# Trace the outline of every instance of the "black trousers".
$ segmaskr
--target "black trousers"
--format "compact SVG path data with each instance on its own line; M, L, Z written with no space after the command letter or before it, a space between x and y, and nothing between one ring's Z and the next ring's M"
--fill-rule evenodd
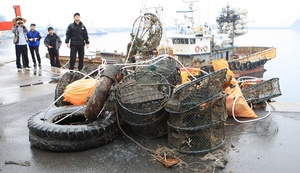
M39 51L39 47L37 46L29 46L29 48L31 55L34 65L36 65L36 63L35 55L40 66L41 62ZM35 54L34 56L34 51L35 53Z
M48 49L48 50L50 57L50 63L52 67L56 67L60 68L61 67L59 57L59 51L58 51L54 49Z
M69 69L72 70L74 70L74 68L76 61L76 56L78 52L79 63L78 61L78 70L80 71L83 67L84 63L83 65L84 53L84 45L71 45L70 48L71 48L70 55L70 65Z
M27 45L17 45L16 43L15 47L16 51L16 64L17 68L22 68L22 65L23 63L23 67L29 67L29 63L28 54ZM22 64L21 63L21 54L22 56Z

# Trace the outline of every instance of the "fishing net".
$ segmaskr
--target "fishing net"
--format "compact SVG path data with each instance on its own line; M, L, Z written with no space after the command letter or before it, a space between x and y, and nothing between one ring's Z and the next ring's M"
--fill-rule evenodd
M184 128L206 126L217 123L224 122L225 122L227 117L226 112L226 94L222 92L221 92L206 102L188 111L180 113L170 113L169 123L174 126Z
M282 95L280 88L279 82L279 78L271 78L273 79L266 80L256 84L245 87L242 91L244 97L248 103L258 103L264 101L266 101L272 98Z
M169 115L165 110L157 119L153 119L152 122L143 124L129 124L131 130L136 134L142 137L149 138L155 138L163 136L167 134L168 127L167 125L167 121L169 117Z
M175 91L170 100L166 103L165 108L168 112L172 113L176 113L185 112L194 108L203 103L204 103L212 97L218 94L223 91L223 88L222 88L227 70L226 68L213 72L209 74L196 79L196 80L186 83L175 89Z
M171 148L176 148L179 152L184 153L198 153L203 154L214 150L220 147L224 144L225 133L223 121L216 124L210 125L204 128L203 126L191 128L182 128L176 127L172 125L168 122L168 142Z
M147 66L141 66L136 69L136 72L140 72L151 71L159 73L165 77L170 84L175 86L176 85L181 84L182 82L179 65L177 61L173 58L167 55L165 56L161 56L154 62L156 63L150 62L146 62L143 64L141 65L149 65Z
M205 153L215 149L219 147L223 144L224 140L224 123L227 117L226 112L226 94L222 92L207 100L208 101L186 112L180 113L170 113L170 117L168 121L168 142L171 147L176 148L179 152L188 153Z
M154 72L136 72L128 75L124 77L118 85L116 89L116 96L118 104L117 108L123 120L134 128L139 128L141 136L152 137L159 136L167 132L167 125L166 123L167 119L161 118L165 116L166 112L163 105L167 100L170 97L171 91L170 85L165 77L158 73ZM158 129L155 134L155 129L149 130L151 126L158 126L162 126L165 125L164 130ZM147 136L146 132L150 133ZM160 131L164 131L163 133ZM138 132L137 130L134 131Z

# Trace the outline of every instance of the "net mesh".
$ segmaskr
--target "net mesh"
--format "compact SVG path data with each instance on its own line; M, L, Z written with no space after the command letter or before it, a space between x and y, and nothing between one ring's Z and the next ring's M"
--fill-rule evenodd
M168 127L167 126L167 121L169 117L169 113L165 112L163 114L156 119L151 122L146 124L140 125L129 124L131 130L136 134L142 137L149 138L155 138L163 136L166 134L167 134Z
M169 123L174 126L178 127L183 128L206 126L217 123L221 122L225 122L227 117L226 112L226 96L227 95L222 92L213 97L208 101L186 112L180 113L170 113Z
M279 78L271 78L273 79L266 80L260 83L249 86L243 89L242 90L243 95L248 103L258 103L264 101L266 101L272 98L282 95L280 88L279 82Z
M154 72L137 72L129 75L125 76L122 80L118 85L116 89L116 96L118 104L117 109L120 115L125 122L129 125L133 132L140 136L150 138L154 138L159 137L167 133L167 122L169 115L164 108L164 104L169 98L171 93L171 89L170 85L167 80L164 76L158 73Z
M170 97L171 89L169 84L165 77L158 73L154 72L136 72L138 73L133 73L124 77L119 84L117 88L117 92L116 96L120 107L132 113L140 115L151 114L156 112L163 108L163 103Z
M223 91L222 87L224 82L227 70L226 68L213 72L209 74L196 79L196 80L187 83L182 85L176 89L170 100L166 103L165 108L168 112L175 113L185 112L192 109L201 104L204 103L212 97L217 94Z
M218 148L224 144L224 139L225 135L224 131L224 126L223 121L219 123L215 124L206 128L197 127L193 128L179 128L172 126L169 122L168 125L168 143L172 148L176 148L179 152L186 153L205 153L209 152Z
M180 84L182 83L182 79L181 77L179 65L177 61L173 58L169 56L160 56L156 61L156 63L152 63L150 64L150 62L142 64L143 65L148 65L150 66L141 66L136 69L136 72L153 71L158 73L164 76L170 84L176 86L174 85Z

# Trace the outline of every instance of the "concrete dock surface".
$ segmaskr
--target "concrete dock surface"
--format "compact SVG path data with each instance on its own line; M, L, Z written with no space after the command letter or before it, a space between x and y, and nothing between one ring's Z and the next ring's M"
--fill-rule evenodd
M55 80L68 70L54 68L50 67L49 59L43 58L43 64L41 68L32 68L28 71L24 70L18 72L14 62L0 65L0 86L1 90L0 99L0 173L50 173L54 172L75 173L114 172L118 173L147 172L163 173L168 172L192 172L192 169L188 169L177 167L167 168L159 162L153 159L150 153L144 150L129 139L121 134L113 141L101 147L79 152L54 152L44 151L31 146L28 139L29 135L29 131L27 127L27 121L33 115L48 108L54 101ZM228 162L224 169L205 169L205 163L202 159L203 155L183 155L179 157L191 167L200 172L245 173L280 173L284 172L295 173L300 171L300 164L297 163L300 159L300 138L297 136L300 131L300 103L284 103L270 102L271 112L266 119L252 123L247 123L243 124L236 122L233 118L228 118L225 127L225 141L224 145L221 149L226 155ZM129 134L142 145L153 150L160 146L168 146L167 136L155 139L148 139ZM254 110L260 117L269 113L265 110ZM4 164L9 161L17 163L15 164Z

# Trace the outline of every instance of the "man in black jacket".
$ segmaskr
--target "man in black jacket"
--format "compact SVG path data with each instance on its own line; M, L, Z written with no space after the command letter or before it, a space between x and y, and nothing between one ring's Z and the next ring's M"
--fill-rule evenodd
M50 57L50 63L52 67L56 67L59 68L61 67L59 57L59 50L62 43L61 39L60 38L57 34L54 33L54 31L53 27L49 27L48 29L48 33L49 33L44 40L44 43L48 50Z
M89 46L89 39L87 30L83 23L80 20L80 15L79 13L75 13L74 16L74 22L69 25L66 32L66 38L65 42L67 45L67 47L70 47L70 65L69 69L72 70L74 70L75 63L76 61L76 56L78 52L79 59L78 68L79 72L83 67L84 51L84 47L85 45L87 49Z

